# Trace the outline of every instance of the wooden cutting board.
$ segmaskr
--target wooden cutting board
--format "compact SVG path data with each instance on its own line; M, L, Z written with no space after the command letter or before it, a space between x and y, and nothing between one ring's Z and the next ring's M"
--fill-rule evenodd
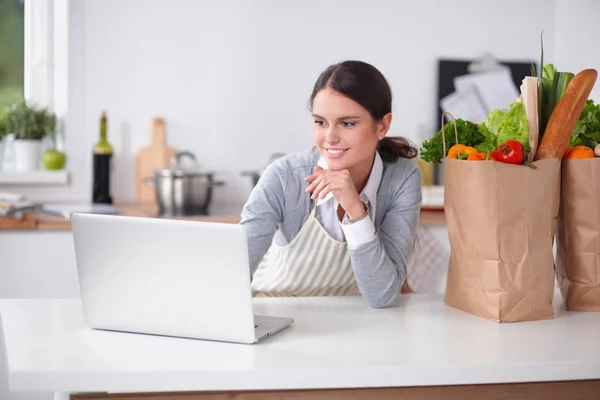
M152 122L151 131L150 145L142 148L138 151L136 159L136 201L141 204L156 203L155 189L154 185L145 183L144 179L154 177L155 171L169 166L171 157L177 153L176 149L167 146L165 128L165 121L161 118L153 118Z

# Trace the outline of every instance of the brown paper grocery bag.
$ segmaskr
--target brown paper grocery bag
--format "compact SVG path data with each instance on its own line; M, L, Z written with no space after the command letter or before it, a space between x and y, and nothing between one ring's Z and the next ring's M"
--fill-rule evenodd
M556 158L540 160L533 163L536 169L523 165L514 165L492 161L471 161L445 158L445 191L444 206L451 249L444 302L448 305L496 322L511 322L550 319L555 317L552 304L555 280L553 246L559 209L560 192L561 160Z
M560 159L547 159L532 163L538 168L494 162L445 159L445 210L451 250L445 297L445 304L496 322L510 322L549 319L554 317L552 302L555 283L553 245L559 208L560 184Z
M556 272L562 295L565 300L567 309L582 311L600 311L600 158L563 160L562 165L562 176L561 203L557 231L557 249Z

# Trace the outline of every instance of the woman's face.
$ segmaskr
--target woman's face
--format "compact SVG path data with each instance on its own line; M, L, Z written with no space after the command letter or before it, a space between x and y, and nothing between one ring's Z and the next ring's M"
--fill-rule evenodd
M370 169L376 149L378 141L384 137L391 121L391 114L387 114L380 122L374 121L369 112L358 103L329 88L325 88L316 95L312 104L314 123L313 131L315 144L326 161L328 166L332 170L353 169L364 166Z

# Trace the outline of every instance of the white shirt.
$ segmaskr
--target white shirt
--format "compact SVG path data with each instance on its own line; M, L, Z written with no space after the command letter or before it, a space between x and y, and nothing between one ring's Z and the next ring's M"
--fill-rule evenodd
M356 248L363 244L372 240L375 235L375 228L372 218L364 218L352 224L349 223L346 214L340 223L337 213L337 209L339 204L331 192L323 199L317 199L317 218L321 224L331 236L331 237L340 242L347 241L349 248ZM376 211L376 199L383 172L383 163L380 155L376 153L374 163L366 185L360 194L360 198L366 205L372 209L371 217L374 218ZM317 164L324 169L328 169L325 159L321 157Z

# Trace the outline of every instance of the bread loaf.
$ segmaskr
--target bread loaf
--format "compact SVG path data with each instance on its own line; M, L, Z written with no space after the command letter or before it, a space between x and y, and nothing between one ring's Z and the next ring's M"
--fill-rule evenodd
M548 158L562 158L565 152L568 147L568 143L580 115L596 81L598 73L595 69L585 69L574 76L568 85L563 97L556 106L553 111L548 122L535 158L536 160L540 160Z

